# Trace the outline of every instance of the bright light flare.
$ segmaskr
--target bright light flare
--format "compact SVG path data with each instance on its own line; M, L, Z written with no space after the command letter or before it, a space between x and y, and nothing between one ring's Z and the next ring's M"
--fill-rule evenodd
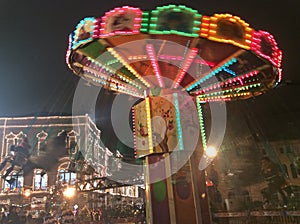
M214 158L217 154L218 153L217 149L213 146L208 146L206 150L205 149L205 154L210 158Z
M70 198L74 196L76 191L75 187L68 187L64 190L63 194L65 197Z
M24 192L24 196L27 197L29 197L31 194L31 190L30 189L26 189Z

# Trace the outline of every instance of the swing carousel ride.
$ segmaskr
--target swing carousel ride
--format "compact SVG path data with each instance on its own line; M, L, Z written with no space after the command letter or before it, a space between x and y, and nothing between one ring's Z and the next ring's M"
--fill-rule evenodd
M252 29L247 23L237 16L226 14L202 15L198 11L182 5L159 6L151 11L143 11L139 8L125 6L113 9L100 18L90 17L83 19L69 37L69 45L66 57L66 61L70 69L88 83L122 95L126 94L135 99L137 103L132 107L132 111L135 157L144 159L144 164L149 165L158 161L162 163L156 167L160 171L151 170L150 165L145 169L146 203L147 223L196 223L201 219L208 223L209 219L205 199L197 196L205 193L203 186L204 179L198 178L194 168L198 161L194 163L191 156L178 167L177 160L166 159L175 152L181 152L190 151L189 146L191 141L200 137L201 143L200 150L209 157L208 150L210 145L206 141L204 121L207 121L202 112L203 106L207 104L246 99L258 96L277 86L282 79L281 68L282 53L272 35L265 31ZM190 137L187 130L192 126L187 119L190 115L187 101L195 105L198 123L196 136ZM205 165L200 170L205 169Z
M69 37L69 46L66 57L67 64L73 72L95 86L99 86L118 93L127 94L137 98L145 99L156 93L165 93L184 92L197 101L199 105L209 102L238 100L258 96L275 87L282 80L281 69L282 53L272 35L265 31L256 31L240 18L229 14L214 14L213 16L201 15L198 11L182 5L169 5L156 8L151 11L142 11L141 9L127 6L113 9L100 18L88 17L79 22L75 30ZM143 136L144 131L141 127L136 127L136 134Z

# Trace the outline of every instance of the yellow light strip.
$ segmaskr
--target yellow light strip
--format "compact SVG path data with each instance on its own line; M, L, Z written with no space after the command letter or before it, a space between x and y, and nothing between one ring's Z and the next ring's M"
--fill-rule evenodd
M107 48L108 53L109 52L121 62L121 64L122 64L131 72L144 84L145 84L145 86L149 88L150 87L152 86L137 72L136 71L136 70L125 61L113 48Z
M97 67L98 65L99 70L101 70L103 68L111 73L115 74L116 75L120 78L120 80L124 81L132 85L133 86L137 87L138 89L142 89L146 87L126 76L126 75L119 71L114 68L113 68L107 64L102 63L101 61L97 61L92 58L88 57L87 58L94 63ZM76 63L80 65L79 67L83 67L85 68L87 67L76 62L73 64L75 65L75 63ZM98 70L93 68L93 66L89 66L89 68L95 70L93 71L98 72ZM119 62L117 58L116 61L118 61ZM101 74L103 74L102 72Z
M232 14L214 14L214 16L210 17L211 20L210 27L207 38L214 41L228 43L232 44L245 49L250 50L251 46L251 40L253 31L254 30L248 26L250 25L243 20L239 18L241 17L230 15ZM231 22L239 25L243 28L244 32L243 40L241 41L236 41L232 39L227 38L223 38L219 36L218 37L217 30L218 24L217 24L219 20L223 20L223 19L227 20Z
M150 99L148 96L145 100L146 104L146 111L147 115L146 113L147 121L148 132L149 136L148 134L149 146L149 152L152 153L153 153L153 148L152 129L151 118L150 103Z
M95 75L97 75L92 78L99 78L97 77L104 79L106 80L104 81L110 82L111 82L111 81L119 84L123 86L132 91L134 91L138 92L139 90L133 86L129 85L126 81L124 82L111 76L112 75L107 75L91 68L89 67L84 66L83 68L85 72L86 71L90 72ZM85 76L87 76L86 73Z

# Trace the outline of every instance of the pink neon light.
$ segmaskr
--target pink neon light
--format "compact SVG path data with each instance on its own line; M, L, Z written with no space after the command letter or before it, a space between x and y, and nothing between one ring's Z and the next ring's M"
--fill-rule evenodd
M163 60L175 60L182 61L184 58L182 56L168 55L160 55L159 58ZM210 67L214 67L216 64L216 63L209 61L208 61L201 59L196 59L192 62L199 64L202 64L210 66Z
M197 59L193 62L200 64L208 65L209 67L213 67L217 64L216 63L208 61L201 59Z
M268 60L275 66L279 68L280 66L281 68L282 55L282 51L277 47L277 43L274 38L271 34L265 31L260 31L255 31L253 34L251 42L251 50L255 51L256 53L262 57L267 59ZM261 46L262 38L264 38L272 47L272 53L271 55L267 55L262 52Z
M155 53L154 48L152 44L148 44L147 43L146 48L148 54L156 77L160 87L164 87L164 83L161 77L161 73L158 65L157 58Z
M193 93L196 95L197 95L212 91L215 89L219 89L225 86L226 85L238 82L242 85L239 85L235 86L238 87L244 85L244 84L243 80L250 77L256 76L259 72L258 70L254 70L241 76L233 78L223 82L220 82L216 84L209 86L203 89L199 90Z
M112 10L104 14L106 15L102 17L102 19L100 31L100 37L106 37L120 34L122 35L123 34L127 35L128 34L136 34L140 33L141 24L142 20L142 12L139 8L135 8L127 6L123 6L125 7L119 8L119 7ZM120 14L122 14L129 11L133 11L134 12L136 16L135 15L134 21L133 30L123 30L125 31L120 30L116 30L109 33L107 33L106 34L105 29L108 23L107 22L108 17L112 16L117 13Z
M100 18L96 18L96 21L94 25L94 28L92 37L95 38L100 38L101 21L101 20Z
M179 73L174 81L174 83L175 81L174 88L177 88L180 84L185 75L188 70L188 69L192 63L195 57L198 53L198 49L196 48L192 48L189 52L187 57L186 60L185 60L183 65L179 72Z

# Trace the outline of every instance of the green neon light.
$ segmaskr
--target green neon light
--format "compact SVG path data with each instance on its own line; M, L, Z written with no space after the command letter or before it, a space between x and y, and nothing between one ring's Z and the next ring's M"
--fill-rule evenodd
M201 20L202 15L198 13L198 11L187 7L182 5L177 6L175 5L169 5L167 6L157 7L155 10L151 11L151 24L149 24L149 33L152 34L167 34L165 35L174 34L183 36L194 37L199 37L199 35ZM157 30L157 21L159 21L159 17L161 13L165 13L163 12L182 12L188 14L192 16L194 20L192 26L191 30L192 28L191 33L174 30L161 30L163 31Z
M203 149L206 150L207 146L205 130L204 126L204 122L202 110L200 99L200 97L196 97L196 101L198 112L199 121L200 127L200 133L201 133Z
M177 130L179 145L179 150L183 150L184 148L183 144L182 129L180 117L180 113L179 106L178 97L177 93L175 93L173 94L174 98L174 102L176 117Z

